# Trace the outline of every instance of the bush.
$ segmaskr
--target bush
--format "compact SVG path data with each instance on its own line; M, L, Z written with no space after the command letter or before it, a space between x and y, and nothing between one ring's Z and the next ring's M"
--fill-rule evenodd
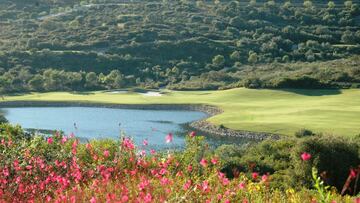
M340 191L347 179L351 168L357 167L360 163L359 151L360 149L359 138L349 139L340 137L328 136L306 136L301 139L282 139L275 142L272 140L267 140L257 144L253 144L243 149L234 149L234 147L219 147L216 151L216 155L222 159L222 169L230 178L234 177L232 169L237 169L244 173L257 172L261 174L271 174L272 180L270 184L271 187L280 189L305 187L312 188L313 181L311 177L311 169L315 166L322 174L326 184L336 187ZM311 160L305 163L299 156L304 152L310 153L312 156ZM304 130L303 133L309 135L309 133Z
M299 131L295 132L295 136L298 138L312 136L315 134L310 130L306 129L300 129Z
M312 180L308 177L311 177L311 168L314 166L320 171L326 184L334 186L340 191L345 183L351 168L356 168L360 163L360 159L359 154L360 144L358 141L341 137L329 136L320 136L316 137L311 137L300 140L292 151L292 156L294 176L294 184L300 184L311 188ZM312 157L305 165L299 158L302 152L311 153ZM358 189L360 185L358 182Z
M330 87L328 84L322 82L318 79L307 76L300 76L302 77L288 78L283 78L273 83L273 87L278 88L296 88L311 89L315 89L320 88L318 89Z
M245 170L243 171L248 173L254 171L263 174L269 173L272 177L271 186L276 188L283 189L287 188L293 185L289 185L291 177L289 170L292 166L292 162L291 157L289 153L296 144L296 140L292 139L284 139L275 142L272 140L267 140L260 143L251 145L245 149L241 158L239 162L238 161L239 166L245 167Z
M6 116L0 115L0 124L4 123L8 123L8 120L4 117Z
M258 78L248 78L243 81L243 86L247 88L254 89L260 88L262 87L262 83L260 79Z
M0 202L136 202L160 202L167 201L204 202L208 200L219 200L226 197L225 202L283 202L308 202L323 199L322 193L317 193L313 190L304 188L302 184L312 179L311 174L307 176L307 168L316 165L320 171L328 171L335 170L335 176L345 174L348 167L358 163L358 138L351 140L336 138L329 140L320 137L299 139L285 139L274 142L269 140L243 148L233 145L221 146L214 153L206 142L204 137L191 135L186 136L186 148L182 151L171 150L157 152L150 150L151 154L146 155L146 147L136 147L130 138L124 137L119 141L109 140L95 140L86 144L73 137L65 137L59 133L49 137L37 136L27 136L20 127L2 124L0 130ZM349 202L355 199L348 196L342 197L334 191L328 198L337 202ZM300 159L299 154L304 151L311 153L314 157L306 163ZM229 179L221 171L232 174L233 181ZM292 188L297 187L298 191L288 188L289 183L293 184ZM287 192L277 189L282 188Z
M243 149L236 145L223 145L218 147L215 151L215 155L220 159L221 165L221 171L226 174L227 177L231 179L236 177L237 176L236 172L245 171L245 167L244 169L240 164L240 160L244 153Z

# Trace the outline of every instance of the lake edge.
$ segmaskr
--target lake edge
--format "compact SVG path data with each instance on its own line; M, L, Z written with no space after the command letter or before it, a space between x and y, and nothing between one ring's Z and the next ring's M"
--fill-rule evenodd
M123 109L146 110L172 110L181 111L185 110L190 111L197 111L205 113L207 115L202 119L198 120L185 124L187 128L214 136L224 137L228 137L245 138L245 139L261 141L267 139L277 140L281 137L280 135L263 132L257 132L238 130L234 130L215 125L207 121L207 119L213 116L223 113L223 110L217 106L205 104L123 104L109 103L93 102L59 101L0 101L0 108L32 107L85 107L110 108Z

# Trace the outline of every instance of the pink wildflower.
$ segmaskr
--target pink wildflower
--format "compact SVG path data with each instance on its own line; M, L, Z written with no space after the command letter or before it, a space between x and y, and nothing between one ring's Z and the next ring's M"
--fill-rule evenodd
M203 192L209 192L210 190L209 182L207 181L203 181L203 182L201 186Z
M207 166L208 163L206 159L202 159L200 162L200 165L204 167L208 167Z
M266 174L265 173L262 177L262 181L265 182L268 180L268 175Z
M63 138L62 136L61 144L63 144L67 142L68 138L64 136Z
M185 190L188 190L191 186L192 182L193 181L190 180L186 181L186 182L183 186L184 191Z
M144 198L144 202L147 203L148 203L152 201L152 197L150 193L148 193Z
M109 157L110 153L109 150L105 150L103 153L104 157Z
M173 141L173 137L172 133L170 133L165 137L166 143L169 143Z
M355 178L357 176L357 172L353 169L350 169L350 176L351 178Z
M128 202L129 198L127 195L123 195L121 199L122 202Z
M53 139L54 138L51 137L47 138L47 142L48 144L52 144L53 143Z
M242 182L238 185L239 189L244 189L246 185L244 184L246 183Z
M253 172L252 174L252 178L255 180L258 178L259 174L257 172Z
M212 164L216 165L218 163L218 159L216 158L212 158L211 160Z
M311 154L310 154L306 152L305 152L301 154L301 158L303 161L307 161L311 159Z

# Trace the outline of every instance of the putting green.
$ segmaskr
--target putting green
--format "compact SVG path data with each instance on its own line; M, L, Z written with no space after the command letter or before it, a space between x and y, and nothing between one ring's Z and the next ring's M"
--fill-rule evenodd
M4 101L73 101L128 104L207 104L217 106L224 110L223 114L217 115L207 120L218 125L222 124L230 129L277 133L285 135L293 135L295 131L304 128L310 129L316 132L330 133L348 136L353 136L360 133L360 90L353 89L349 90L272 90L264 89L258 90L239 88L230 90L216 91L167 91L162 97L154 96L147 96L136 93L117 93L101 92L71 93L67 92L35 93L16 96L5 96Z

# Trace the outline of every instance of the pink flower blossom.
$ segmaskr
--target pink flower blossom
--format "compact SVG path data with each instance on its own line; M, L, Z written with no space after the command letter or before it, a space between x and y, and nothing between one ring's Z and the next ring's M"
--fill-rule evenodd
M124 202L128 202L129 198L127 195L123 195L121 198L121 201Z
M143 145L146 146L148 145L148 140L146 139L144 140L143 141Z
M122 144L126 149L131 150L135 149L134 143L133 143L131 139L127 138L124 138L123 142L122 143Z
M242 182L238 185L239 189L244 189L246 185L244 184L246 183Z
M76 203L76 196L71 196L70 199L70 203Z
M53 143L53 139L54 138L51 137L47 138L47 142L48 144L52 144Z
M169 179L165 177L161 178L160 181L161 185L166 186L164 185L169 185L170 183Z
M210 190L209 182L206 180L207 181L203 181L202 185L201 183L201 188L203 192L209 192Z
M146 194L146 196L144 198L144 203L150 203L152 201L152 197L150 193Z
M97 198L93 197L90 199L90 203L96 203L96 199Z
M200 162L200 165L204 167L207 167L208 161L207 160L203 158Z
M165 137L166 143L169 143L173 141L173 137L172 133L170 133Z
M187 169L189 173L190 172L194 169L193 168L192 165L188 165Z
M144 178L143 179L139 184L138 186L139 190L143 190L149 186L150 185L150 181Z
M265 182L268 180L268 176L269 175L265 174L263 175L262 176L262 181Z
M68 138L64 136L63 138L62 136L61 144L63 144L67 142Z
M146 151L145 150L141 150L139 153L139 155L143 157L144 156L146 155Z
M189 189L191 186L192 182L193 181L190 180L186 181L186 182L183 186L183 188L185 191Z
M260 173L254 172L252 174L252 178L255 180L258 178L259 174Z
M352 178L356 178L357 174L356 170L352 169L350 169L350 177Z
M218 159L216 158L212 158L211 160L212 164L216 165L218 163Z
M104 150L103 154L104 156L105 157L109 157L110 153L109 150Z
M311 159L311 154L307 153L308 152L304 152L301 154L301 158L303 161L307 161Z
M193 137L197 136L196 135L195 131L193 131L188 135L193 138Z

